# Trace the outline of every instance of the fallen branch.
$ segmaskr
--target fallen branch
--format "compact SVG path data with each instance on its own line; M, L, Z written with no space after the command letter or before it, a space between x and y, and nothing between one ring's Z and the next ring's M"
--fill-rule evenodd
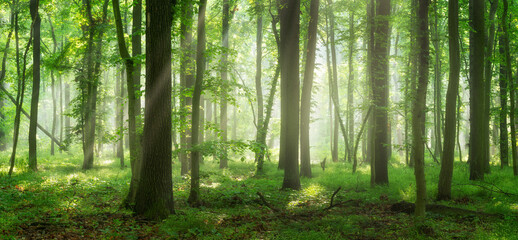
M426 211L444 215L448 215L452 216L457 215L465 215L463 216L470 215L478 216L493 217L501 217L501 215L475 211L471 210L464 209L435 204L426 204ZM415 210L415 205L416 204L404 201L399 201L401 202L396 203L391 206L390 210L394 212L403 212L409 214L413 214Z
M277 208L270 204L260 192L255 193L258 195L261 201L265 206L269 208L275 212L280 212L280 209Z

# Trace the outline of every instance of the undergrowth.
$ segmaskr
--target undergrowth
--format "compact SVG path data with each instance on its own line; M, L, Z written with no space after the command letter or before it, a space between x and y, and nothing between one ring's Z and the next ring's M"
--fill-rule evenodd
M389 167L389 185L371 187L369 166L360 165L357 173L351 174L351 164L328 162L325 172L317 165L313 166L313 179L302 178L302 191L290 191L280 190L283 174L273 162L265 163L265 175L255 176L254 162L240 161L238 156L235 161L231 161L228 169L219 170L218 163L206 158L201 170L201 198L203 202L201 208L190 208L186 202L189 191L190 177L179 175L179 164L174 160L173 174L176 214L160 222L151 222L133 215L130 211L120 207L129 187L130 168L120 169L118 160L108 157L98 158L94 170L81 171L81 155L62 153L52 156L43 154L39 158L39 171L34 173L26 170L26 160L19 157L13 176L8 178L8 153L0 153L0 239L237 239L518 239L518 178L513 177L510 167L502 170L495 166L484 182L469 182L468 177L468 164L456 162L452 190L454 200L435 203L450 206L498 215L494 218L474 215L453 216L429 213L423 222L416 222L412 215L391 211L391 205L402 200L410 202L415 201L415 183L413 170L393 159ZM434 203L440 166L430 161L426 165L428 201ZM333 201L340 204L327 210L332 194L341 186ZM257 196L259 191L277 211L272 210Z

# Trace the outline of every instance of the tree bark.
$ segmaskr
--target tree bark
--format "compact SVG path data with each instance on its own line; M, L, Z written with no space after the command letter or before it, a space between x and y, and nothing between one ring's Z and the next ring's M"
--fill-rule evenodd
M222 85L223 89L228 89L228 62L229 40L230 9L229 0L223 0L223 4L222 33L222 46L223 50L221 62L222 66L221 77ZM227 94L222 94L221 93L220 115L220 119L221 139L223 146L221 150L220 161L220 168L222 169L228 167L228 156L226 147L226 143L228 139L228 131L227 100ZM221 92L226 93L226 91ZM262 98L261 103L262 105Z
M300 0L281 0L280 19L280 55L281 83L281 99L284 99L285 104L281 104L281 121L286 125L283 132L281 128L281 135L284 135L285 139L284 152L284 160L285 165L284 174L283 189L291 189L300 190L299 167L299 149L299 98L300 92L299 71L299 52Z
M199 189L200 185L199 180L199 172L200 152L197 148L198 144L200 115L200 101L203 84L203 76L205 69L205 53L206 43L205 16L207 0L202 0L199 2L198 21L198 35L196 59L196 78L193 95L192 110L192 130L191 145L193 148L191 152L191 187L188 202L191 206L197 206L200 204L199 193Z
M470 180L484 180L484 166L486 157L484 145L484 117L485 111L484 96L485 92L484 77L484 64L485 34L485 23L484 19L485 7L485 1L481 0L470 0L469 3L471 30L470 31L470 73L470 137L469 152L470 172Z
M332 66L332 79L331 92L335 91L338 92L338 76L337 63L335 37L334 33L335 29L335 24L333 8L333 0L328 0L328 9L330 28L328 33L330 38L330 46ZM339 124L338 118L339 119L339 110L335 104L333 132L333 139L332 158L333 162L339 162L338 151ZM339 99L336 100L339 102ZM345 138L348 136L344 136Z
M484 76L485 82L484 105L485 103L484 126L484 137L485 135L484 144L485 152L486 154L484 166L485 173L490 173L490 140L489 142L490 134L489 129L491 113L490 114L491 102L491 92L492 70L492 64L493 48L495 36L495 23L494 21L499 1L493 0L491 4L489 16L489 20L490 25L489 30L486 41L486 52Z
M180 108L182 109L182 113L180 116L180 121L182 124L182 133L180 137L180 145L183 150L180 152L181 176L188 174L190 167L190 155L187 150L191 148L191 116L190 112L192 104L192 95L188 96L185 93L187 89L192 89L194 82L194 74L195 68L193 59L194 49L192 30L193 13L194 14L192 3L189 1L183 1L181 6L182 12L182 19L180 22L180 30L181 34L180 45L181 50L180 67Z
M354 55L356 38L355 33L355 25L354 10L352 10L350 14L349 25L349 51L348 62L349 68L348 87L347 85L348 90L347 97L348 97L347 104L347 114L348 112L347 121L347 127L349 146L354 145L354 96L354 66L353 59ZM351 162L354 154L356 154L356 149L354 152L348 151L347 159L348 157L348 162Z
M416 180L416 192L415 213L416 217L424 217L425 213L426 199L426 187L424 163L424 150L425 138L423 129L425 128L426 106L426 96L429 73L429 41L428 18L428 12L430 0L419 0L418 11L418 16L417 44L419 53L418 72L418 82L416 98L414 101L412 120L413 144L413 148L415 159L415 165L414 172Z
M437 200L447 200L451 199L451 187L453 171L453 166L455 149L456 127L457 120L456 111L457 96L459 91L460 63L459 34L459 12L458 0L451 0L448 4L448 22L449 44L449 62L450 64L448 88L446 98L446 109L444 139L441 168L439 178Z
M374 184L381 185L389 183L388 176L388 137L387 133L388 129L388 95L389 85L388 87L389 49L390 34L389 30L390 0L376 0L376 12L374 20L374 28L375 36L374 40L372 72L372 79L373 102L375 106L373 110L374 124L375 125L373 150L375 153L374 159L375 169Z
M311 166L310 143L310 137L309 132L310 124L311 102L311 94L313 82L313 75L314 75L317 35L318 20L319 0L311 0L310 7L310 17L308 29L307 44L307 53L304 76L301 101L300 140L300 148L301 164L300 173L302 177L312 178Z
M146 56L154 56L146 58L146 85L145 118L142 154L142 167L140 184L137 190L135 201L135 212L151 219L163 219L174 212L174 205L172 187L172 167L171 163L172 155L171 119L172 115L171 108L171 31L172 17L171 10L176 1L147 0L146 7L147 24L146 29Z
M33 171L37 171L37 148L36 133L37 129L38 109L39 102L40 80L41 46L41 19L39 13L39 0L30 0L30 8L31 18L33 22L33 32L32 30L34 40L33 47L33 84L32 88L31 109L30 114L31 118L29 126L29 133L28 137L29 145L29 168Z

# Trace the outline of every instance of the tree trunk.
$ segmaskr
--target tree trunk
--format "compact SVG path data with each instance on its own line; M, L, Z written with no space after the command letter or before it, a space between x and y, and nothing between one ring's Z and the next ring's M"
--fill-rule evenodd
M281 0L280 19L280 50L281 88L281 99L284 99L285 104L281 104L281 121L285 126L285 130L280 132L284 137L285 141L284 150L284 160L285 165L284 172L284 179L282 187L284 189L288 188L296 190L300 190L299 167L299 148L299 97L300 93L299 70L299 52L300 0Z
M194 81L194 70L195 68L193 58L194 49L192 32L193 10L192 2L183 1L181 6L182 10L182 19L180 22L180 30L181 34L180 45L181 49L180 76L180 106L182 110L182 114L180 116L180 121L182 124L182 133L180 137L180 145L183 150L180 152L181 176L188 174L190 167L190 155L187 150L191 148L191 120L189 112L191 110L192 102L192 96L186 96L185 91L192 88Z
M438 23L438 6L437 1L434 1L434 38L433 42L435 53L434 76L434 96L435 104L434 119L435 125L434 123L435 142L434 155L440 159L442 159L442 102L441 96L442 88L441 77L442 73L441 68L441 54L440 37Z
M439 178L437 200L447 200L451 199L451 187L453 171L453 166L455 149L456 127L457 120L456 111L457 96L459 91L460 63L459 34L459 12L458 0L453 0L448 2L448 22L449 44L449 61L450 65L448 89L446 99L446 108L444 140L441 168Z
M230 9L229 0L223 0L223 4L222 31L222 46L223 50L221 62L222 66L221 77L222 85L223 89L228 89L228 62L229 40ZM228 123L227 108L227 94L221 94L220 115L220 119L221 139L223 146L221 150L220 161L220 168L222 169L228 167L228 156L226 147L228 138L228 134L227 127ZM262 105L262 98L261 103Z
M172 187L172 169L171 162L172 156L171 115L171 47L172 1L147 0L146 7L147 24L146 29L146 55L151 57L146 57L146 83L145 118L142 154L142 166L141 177L135 200L135 212L148 218L160 220L166 218L169 214L174 213L174 205Z
M349 50L348 63L349 67L348 91L347 95L348 99L347 104L347 114L348 112L347 121L347 126L348 136L347 138L349 142L349 146L354 145L354 112L355 114L354 107L354 64L353 59L354 55L356 38L355 33L355 22L354 13L352 10L350 14L349 33ZM352 153L349 151L347 156L348 162L351 162L353 156L357 152Z
M485 23L484 19L485 7L485 1L481 0L470 0L469 4L471 25L470 36L470 85L470 138L469 151L470 173L470 180L483 180L484 176L485 161L487 156L485 152L484 143L484 128L485 123L484 118L485 111L484 96L485 92L484 75L484 61L485 37Z
M313 75L314 75L317 35L318 20L319 0L311 0L310 7L310 17L308 29L307 44L307 53L301 99L301 104L300 136L300 148L301 164L300 173L302 177L312 178L311 166L310 143L310 137L309 132L310 124L311 102L311 94L313 82Z
M374 133L374 150L375 154L374 158L375 170L374 183L377 185L388 184L388 141L387 137L388 125L388 95L389 85L388 87L389 49L390 34L389 30L390 0L377 0L376 12L374 22L375 22L374 29L375 35L374 42L372 72L372 79L373 103L375 106L373 113L375 129Z
M330 46L332 66L332 85L330 86L332 90L338 92L338 76L337 63L335 37L334 33L335 29L335 23L333 10L333 4L332 0L328 0L328 5L329 9L328 10L330 26L329 32L330 42ZM333 134L333 143L332 158L333 162L339 162L338 151L339 124L339 115L340 109L335 109L338 107L335 105L334 117ZM339 99L336 100L339 102ZM348 136L344 136L345 138Z
M518 157L516 141L516 127L515 122L516 116L515 110L516 104L515 100L516 88L516 84L512 76L512 71L510 51L510 46L509 29L508 31L509 25L508 19L510 18L508 11L508 0L503 0L502 26L503 32L503 38L502 38L504 46L505 72L505 76L509 84L510 102L510 112L511 138L511 149L513 162L513 166L514 176L518 175L517 162ZM501 67L501 71L503 70Z
M486 52L484 76L485 82L484 102L485 106L484 123L484 141L485 155L484 169L485 173L490 173L490 140L489 142L490 134L489 127L491 114L490 110L491 104L491 92L492 70L492 64L493 48L495 36L495 25L494 21L497 8L499 1L490 1L491 3L490 11L488 20L490 24L489 31L486 38Z
M500 87L500 141L500 155L501 167L508 166L508 160L509 146L508 133L507 114L509 109L507 105L508 97L507 93L508 89L508 81L513 79L507 79L506 67L505 61L500 63L499 87ZM505 38L500 30L499 45L499 53L501 57L505 57Z
M124 168L124 147L123 143L124 135L124 123L123 118L124 114L123 103L124 96L123 91L124 93L124 87L123 74L124 70L118 66L116 73L116 84L115 88L116 102L115 100L116 108L116 119L115 121L116 125L116 129L118 129L118 137L116 143L116 156L119 160L121 165L121 169Z
M192 130L191 145L193 149L191 152L191 187L188 202L191 206L197 206L200 204L199 193L199 189L200 185L199 180L199 173L200 151L196 148L198 144L200 115L200 101L203 84L203 74L205 70L205 53L206 43L205 16L207 0L202 0L199 2L198 23L197 35L198 35L196 59L196 78L193 95L192 110Z
M140 91L140 85L141 65L139 61L134 59L141 54L141 22L142 0L134 0L133 9L133 24L131 41L132 45L133 59L129 54L125 41L121 14L118 0L112 0L114 12L118 45L120 56L124 60L126 71L126 80L128 99L128 127L130 158L130 163L132 172L132 176L130 184L130 190L125 201L127 205L132 205L135 199L140 177L140 170L142 165L141 138L140 128L142 124L141 115L141 111L140 94L137 92Z
M41 19L39 13L39 0L30 0L30 8L31 18L33 22L33 31L32 31L34 40L33 49L33 78L32 94L31 103L31 109L30 114L31 118L29 128L29 133L28 137L29 143L29 168L33 171L37 171L37 145L36 136L37 130L38 110L39 100L40 82L41 44L40 27L41 29Z
M424 163L424 152L425 136L423 136L425 126L426 108L426 96L429 73L429 41L428 18L429 0L419 0L417 20L418 25L417 34L417 44L419 53L418 72L419 72L416 99L414 100L412 124L413 136L413 145L415 160L416 195L415 212L416 217L424 217L425 213L426 199L426 187Z

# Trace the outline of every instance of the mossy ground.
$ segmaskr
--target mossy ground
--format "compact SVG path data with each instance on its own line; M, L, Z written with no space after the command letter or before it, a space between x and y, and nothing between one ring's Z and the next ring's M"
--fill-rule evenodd
M129 187L130 169L121 170L118 161L110 157L97 159L93 170L81 171L81 154L73 155L63 153L56 156L39 155L39 172L33 173L25 169L26 161L18 160L17 168L11 179L7 175L8 153L0 154L0 239L333 239L518 239L518 178L514 177L510 168L501 170L495 166L482 184L490 189L498 188L511 194L506 195L471 185L468 180L468 166L464 163L456 163L453 184L453 200L439 204L485 212L501 214L501 218L487 218L479 216L448 216L429 213L424 222L417 223L411 215L390 211L390 205L401 200L413 202L415 197L414 171L392 158L389 170L390 185L370 188L369 166L362 165L356 174L351 174L351 163L328 163L325 173L316 164L313 168L313 179L302 179L302 191L280 191L283 176L274 163L266 162L264 175L256 177L253 162L230 161L229 169L221 170L209 157L202 166L201 179L201 196L203 205L199 208L190 208L187 203L189 184L189 178L179 176L179 164L175 161L173 177L176 214L163 221L153 222L133 216L131 212L120 207ZM428 199L432 203L437 190L438 175L440 167L431 161L426 164ZM343 189L335 196L335 202L345 202L342 205L323 211L328 206L332 194L339 186ZM263 205L256 192L261 192L270 204L282 211L276 212Z

